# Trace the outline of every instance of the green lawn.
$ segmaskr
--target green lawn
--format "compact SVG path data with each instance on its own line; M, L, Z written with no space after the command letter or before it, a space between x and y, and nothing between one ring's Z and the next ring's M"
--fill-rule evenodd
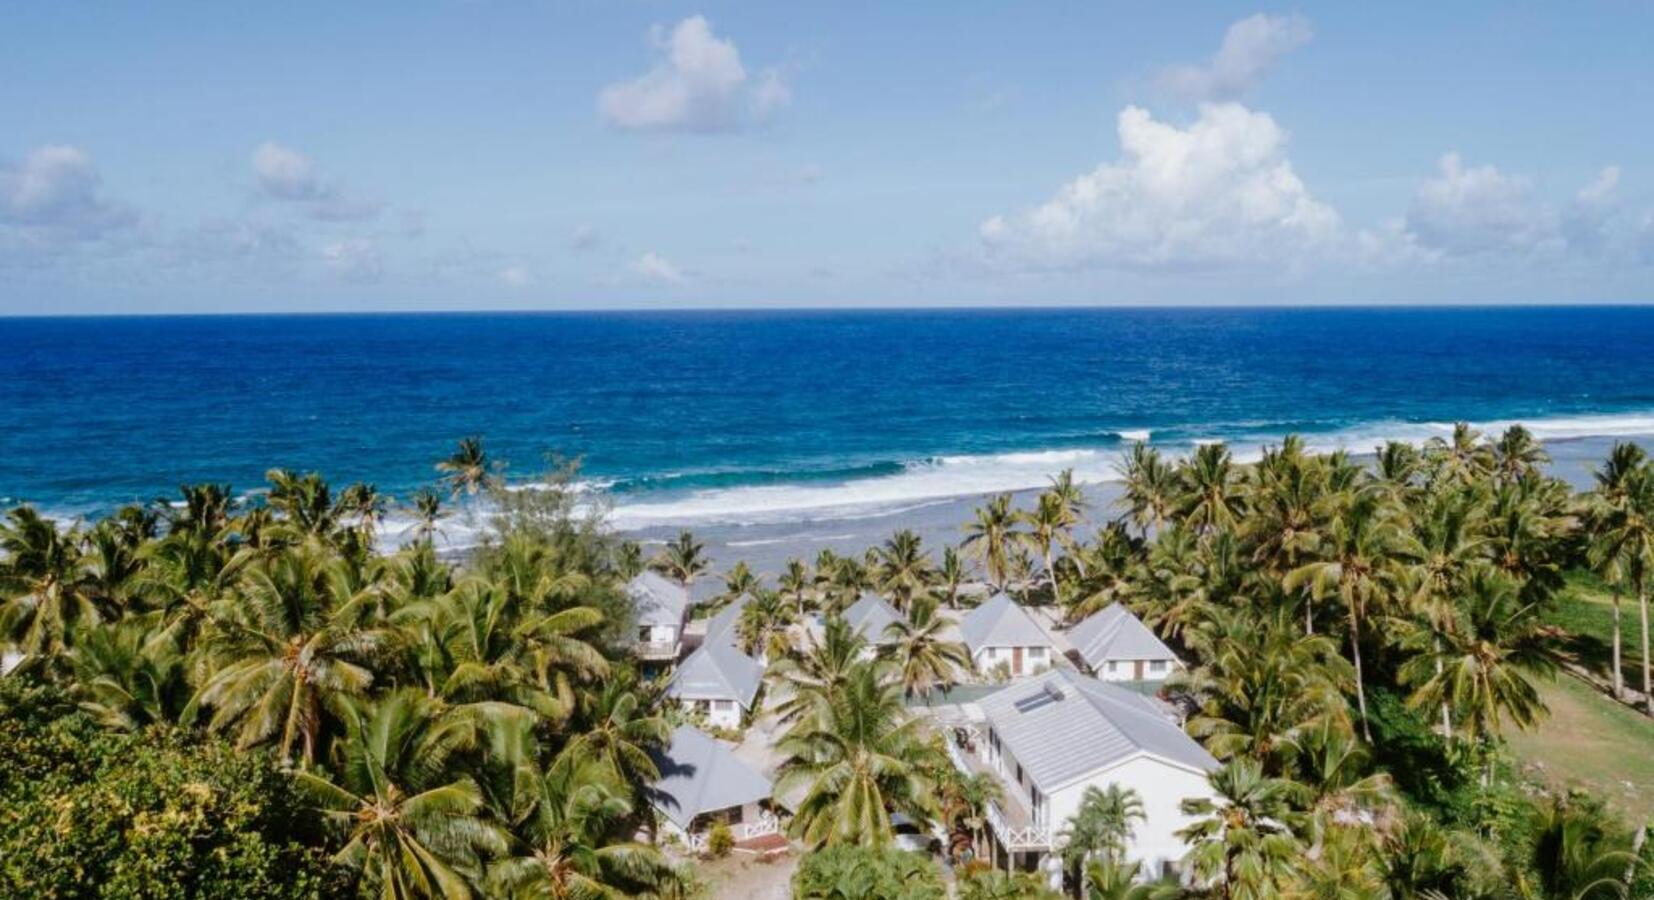
M1654 721L1615 702L1577 678L1563 675L1553 684L1541 684L1541 694L1552 713L1534 732L1513 732L1509 742L1518 759L1535 770L1543 778L1557 787L1580 786L1605 799L1634 821L1654 822Z
M1609 587L1598 578L1583 572L1569 573L1566 587L1558 595L1556 604L1547 618L1570 633L1569 647L1581 664L1607 679L1611 674L1612 596ZM1626 684L1635 687L1640 685L1640 629L1637 603L1634 597L1623 597L1621 607L1623 669Z

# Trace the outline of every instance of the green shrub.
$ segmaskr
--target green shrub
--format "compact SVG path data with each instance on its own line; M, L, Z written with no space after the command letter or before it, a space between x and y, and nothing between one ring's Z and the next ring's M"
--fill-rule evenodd
M330 896L340 889L322 852L305 843L311 821L289 778L264 755L240 753L222 742L198 743L186 732L162 729L135 735L102 733L55 689L0 681L0 766L0 896L74 898L312 898Z
M720 821L714 824L710 830L707 843L708 853L715 858L721 858L728 855L733 849L735 842L732 831L726 823Z
M793 879L794 900L940 900L945 896L938 868L932 859L919 854L890 848L833 847L809 853L803 859Z

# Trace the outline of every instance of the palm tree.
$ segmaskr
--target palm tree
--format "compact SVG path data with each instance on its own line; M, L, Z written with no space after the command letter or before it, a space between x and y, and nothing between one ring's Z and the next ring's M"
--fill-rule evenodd
M988 825L988 808L990 804L1004 802L1004 785L996 776L986 772L963 773L945 763L946 780L942 784L943 809L944 815L954 828L963 827L970 833L973 859L980 858L985 831Z
M1204 536L1216 531L1233 528L1245 508L1239 481L1229 450L1222 444L1202 444L1178 470L1179 480L1177 512L1184 524Z
M704 554L704 544L695 540L690 530L682 530L674 540L667 543L649 563L651 569L676 581L687 590L692 590L695 580L709 570L710 563Z
M1654 675L1651 671L1648 596L1647 584L1650 572L1654 569L1654 474L1646 465L1626 477L1623 484L1623 498L1614 502L1604 510L1597 539L1593 543L1589 558L1597 568L1608 573L1611 581L1628 584L1637 596L1640 614L1643 687L1647 709L1654 716Z
M1026 530L1016 533L1016 540L1030 551L1040 555L1053 602L1060 604L1062 600L1056 576L1054 553L1057 547L1066 540L1065 536L1075 523L1070 515L1063 497L1050 491L1040 494L1034 508L1016 513L1016 520L1026 526Z
M531 808L515 826L520 835L508 857L490 866L488 884L496 895L536 900L623 900L681 877L656 848L616 838L635 811L624 785L598 761L585 759L583 752L569 749L560 754L545 775L536 779Z
M1535 875L1531 882L1525 872L1518 871L1516 889L1525 900L1622 900L1629 897L1629 881L1640 863L1627 836L1612 829L1600 810L1554 798L1550 802L1535 809L1530 827L1534 836L1530 866Z
M559 763L565 758L583 765L595 762L605 765L624 784L637 788L659 779L660 774L650 752L664 747L670 742L671 728L666 719L648 705L638 691L634 676L628 674L605 682L599 691L586 697L581 730L572 738L559 756Z
M380 521L383 517L385 509L385 500L374 485L365 483L356 483L348 486L340 493L338 504L341 514L345 517L355 519L358 527L363 536L365 546L371 547Z
M1213 883L1218 894L1226 900L1269 900L1281 896L1284 884L1296 871L1301 850L1291 828L1299 819L1292 803L1301 789L1288 780L1267 777L1255 759L1235 759L1208 776L1217 799L1193 798L1181 802L1182 813L1196 819L1177 834L1192 846L1188 859L1196 875Z
M414 514L414 523L406 530L413 535L416 542L427 544L431 544L436 536L444 533L440 526L440 521L447 516L442 510L442 499L440 493L426 486L415 492L412 497L412 507Z
M1400 600L1415 619L1399 623L1404 631L1414 631L1420 623L1428 634L1439 672L1444 660L1440 653L1445 633L1453 627L1458 604L1456 594L1470 566L1482 556L1488 541L1479 533L1485 523L1482 495L1474 491L1448 489L1430 493L1423 502L1423 508L1412 517L1410 530L1403 538L1414 561L1396 580ZM1440 707L1443 740L1452 738L1451 706L1444 700Z
M779 592L759 588L742 610L736 625L738 645L742 651L763 661L783 657L791 648L789 630L794 621L795 609Z
M723 575L724 589L716 599L717 606L724 606L742 599L755 597L762 588L762 581L750 568L745 561L738 561Z
M1516 581L1498 569L1483 564L1467 578L1452 627L1439 635L1440 642L1409 658L1399 670L1402 681L1418 685L1408 703L1414 706L1445 704L1457 711L1460 727L1473 741L1499 738L1505 718L1524 729L1534 726L1546 709L1529 677L1553 677L1562 659L1556 631L1541 620L1537 607L1522 600Z
M782 797L801 785L808 788L799 803L789 830L810 848L840 845L887 847L893 839L891 815L898 812L921 824L936 819L934 785L927 773L947 761L937 759L939 752L924 739L921 722L905 711L900 687L883 679L877 665L862 663L851 668L836 701L823 707L821 717L803 719L786 733L776 747L783 758L774 792Z
M1550 458L1541 445L1530 431L1519 424L1512 424L1491 447L1494 469L1501 479L1507 481L1518 481L1538 471L1539 467L1549 462Z
M1082 880L1080 873L1086 862L1093 859L1106 859L1117 865L1124 862L1127 847L1136 824L1146 820L1146 814L1140 797L1135 790L1111 782L1105 790L1091 785L1082 794L1079 806L1066 823L1062 835L1066 842L1060 851L1065 867L1074 872L1076 885Z
M1434 469L1434 480L1460 484L1471 483L1494 471L1495 463L1491 448L1483 441L1480 433L1463 422L1457 422L1449 439L1433 438L1426 443L1424 456Z
M873 551L876 561L873 571L876 590L889 598L897 609L904 612L919 598L927 594L934 571L934 564L922 545L922 540L916 533L908 529L900 530Z
M800 559L790 558L784 564L782 573L777 580L777 584L782 594L791 599L795 605L797 618L802 619L806 615L813 586L813 581L807 566Z
M1282 585L1291 591L1307 585L1315 599L1336 595L1341 603L1348 630L1351 656L1355 671L1355 688L1364 736L1370 739L1361 650L1361 627L1370 609L1384 601L1388 593L1388 582L1399 560L1401 534L1378 496L1370 491L1361 491L1340 503L1322 543L1321 559L1304 565L1287 574Z
M943 550L942 562L934 574L939 588L944 592L946 603L949 609L958 609L960 591L964 583L970 578L958 549L952 546L946 546Z
M312 772L299 772L297 778L345 841L334 861L362 873L362 892L388 898L471 898L483 875L483 858L506 851L505 835L485 818L482 792L469 777L452 778L449 760L476 746L478 732L472 719L444 710L439 702L406 688L386 695L366 714L353 714L334 782Z
M327 558L316 546L303 546L283 552L267 563L248 571L236 592L220 601L212 615L212 631L204 637L212 669L192 703L213 710L206 727L217 732L234 727L241 748L274 740L283 764L291 762L295 746L301 741L305 763L314 761L326 714L342 717L346 699L363 695L374 678L366 663L383 646L385 634L355 627L341 611L333 593L343 583L338 560Z
M837 702L850 675L860 664L868 641L840 617L832 614L826 620L819 640L812 636L808 637L804 646L774 663L766 673L766 679L777 686L775 711L781 723L793 723L808 719L824 720L828 708Z
M928 698L932 690L940 687L945 690L959 680L959 673L971 669L970 653L962 643L943 639L942 634L949 627L947 621L937 615L936 601L924 597L913 604L907 617L889 623L885 636L890 640L880 648L880 655L891 662L898 673L906 696Z
M1085 867L1083 884L1085 900L1175 900L1183 894L1176 884L1140 880L1141 863L1124 861L1105 856L1091 860Z
M53 522L39 515L32 507L22 506L9 511L6 524L0 527L0 551L5 551L0 566L0 596L7 597L0 609L0 631L26 655L39 657L55 655L69 648L81 623L94 624L102 619L102 614L81 582L81 552L79 536L73 529L63 533Z
M1123 492L1118 502L1127 508L1129 517L1145 537L1151 532L1157 532L1172 517L1178 491L1178 477L1175 468L1167 463L1158 451L1141 441L1132 445L1120 467L1123 483Z
M441 482L447 486L452 497L457 498L462 496L473 497L480 493L492 490L498 487L500 480L497 470L486 453L480 436L468 436L459 441L454 452L436 464L435 469L442 474Z
M84 628L68 656L74 680L72 691L81 708L110 730L135 732L151 725L175 722L190 698L184 657L170 640L154 640L156 616L152 615Z
M1587 553L1587 559L1592 568L1609 582L1612 592L1612 619L1611 660L1613 691L1616 698L1623 699L1621 600L1624 589L1623 564L1630 561L1622 556L1622 548L1616 541L1605 539L1612 521L1624 511L1628 488L1645 468L1646 455L1639 445L1616 441L1604 466L1593 473L1598 487L1589 506L1588 529L1592 541Z
M1015 540L1015 526L1018 520L1010 505L1013 497L1009 494L1000 494L990 499L988 503L974 510L974 520L966 525L967 536L961 544L961 549L976 558L983 566L989 582L996 591L1005 589L1009 579L1011 546Z

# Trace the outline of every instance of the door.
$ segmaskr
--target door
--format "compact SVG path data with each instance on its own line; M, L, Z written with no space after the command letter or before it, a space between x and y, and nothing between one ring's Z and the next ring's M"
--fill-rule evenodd
M1019 676L1023 671L1023 647L1014 647L1012 653L1012 673Z
M1140 681L1144 680L1144 661L1140 660L1136 660L1134 663L1134 679Z

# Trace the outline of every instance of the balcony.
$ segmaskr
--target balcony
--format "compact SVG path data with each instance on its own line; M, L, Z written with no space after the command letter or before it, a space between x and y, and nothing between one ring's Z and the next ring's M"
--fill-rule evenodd
M638 659L648 661L674 661L678 658L681 648L681 641L640 641L633 644L633 653Z
M1053 837L1049 828L1034 821L1020 787L1007 781L994 767L974 753L959 746L951 728L944 735L944 746L956 768L967 774L986 773L998 780L1002 787L1004 796L1002 801L990 802L987 811L988 822L1000 844L1010 851L1048 851L1054 848ZM972 741L981 747L981 739L973 726L963 729L972 734Z

